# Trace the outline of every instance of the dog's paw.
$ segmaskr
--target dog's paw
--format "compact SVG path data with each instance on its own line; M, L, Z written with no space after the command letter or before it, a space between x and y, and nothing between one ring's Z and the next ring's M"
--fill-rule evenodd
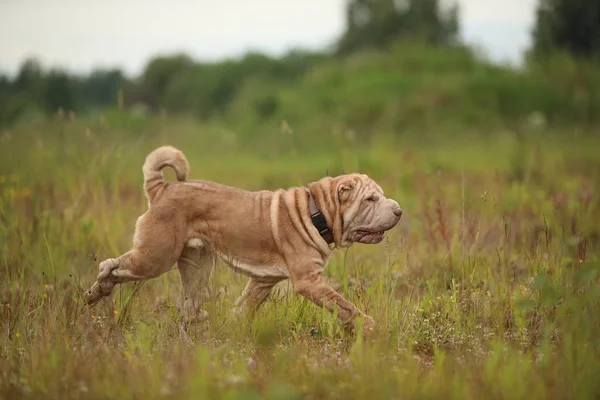
M110 258L103 261L99 264L99 273L97 277L99 281L103 280L109 277L111 273L111 272L119 267L119 259L114 258Z
M183 322L189 325L192 325L199 324L206 321L209 317L209 313L207 311L203 310L198 310L198 311L194 313L190 313L183 316Z
M353 321L352 326L352 330L355 334L362 331L362 336L366 338L372 336L376 333L377 325L373 318L365 314L359 316Z
M178 304L178 308L183 322L189 325L199 324L205 321L209 318L209 313L206 311L200 308L202 303L191 298L188 298Z
M375 321L372 317L368 316L363 316L364 320L363 331L365 336L371 335L376 331L377 325Z
M245 313L242 307L234 307L231 311L231 313L234 319L239 319L244 317Z
M101 287L99 283L97 281L94 285L84 292L83 297L85 301L88 306L92 306L94 305L105 296L104 295Z

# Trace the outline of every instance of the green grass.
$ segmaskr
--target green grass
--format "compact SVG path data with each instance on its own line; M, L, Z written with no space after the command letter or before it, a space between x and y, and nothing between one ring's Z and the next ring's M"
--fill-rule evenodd
M375 136L365 143L335 129L287 134L279 126L243 133L216 123L199 125L190 120L156 118L147 120L117 114L102 118L68 121L56 120L2 132L0 142L0 398L215 398L237 399L270 398L386 398L597 398L600 394L600 227L600 156L598 139L571 131L523 132L499 131L484 138L476 132L431 132L419 140L417 135ZM99 261L128 251L136 218L147 208L142 192L141 165L147 153L162 143L180 147L190 160L192 176L250 189L297 186L329 174L358 171L370 174L403 208L406 216L381 245L359 245L334 253L326 273L341 293L375 318L380 329L368 340L345 333L333 316L282 287L251 321L235 321L230 311L246 280L220 264L210 283L218 298L205 306L211 316L207 324L187 330L180 325L175 304L181 284L176 270L143 284L118 286L112 297L88 311L80 295L93 282Z

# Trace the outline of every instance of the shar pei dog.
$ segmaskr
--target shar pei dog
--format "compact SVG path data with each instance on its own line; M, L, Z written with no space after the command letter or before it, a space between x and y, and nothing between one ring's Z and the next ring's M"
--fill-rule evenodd
M116 284L153 278L168 272L176 262L182 281L182 293L178 305L183 322L193 323L205 320L209 314L200 307L207 296L209 279L215 260L220 259L236 271L250 277L247 285L235 303L235 312L250 313L258 309L278 282L290 278L296 292L321 307L333 312L335 308L342 324L353 328L357 317L364 317L364 328L373 329L375 322L326 283L322 275L333 248L345 248L355 243L374 244L382 241L385 233L399 223L403 211L397 202L384 196L382 188L366 175L356 173L324 178L305 186L273 191L247 191L204 180L188 180L189 164L182 152L171 146L162 146L148 155L143 166L144 188L149 208L137 221L131 250L116 258L109 258L100 263L96 282L84 294L87 304L92 305L111 293ZM164 181L162 169L168 166L174 169L178 182Z

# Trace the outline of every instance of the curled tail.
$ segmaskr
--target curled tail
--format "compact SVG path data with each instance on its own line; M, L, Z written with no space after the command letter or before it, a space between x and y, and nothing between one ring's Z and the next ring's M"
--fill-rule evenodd
M187 160L183 153L177 149L171 146L164 146L156 149L148 155L143 166L144 184L144 189L149 205L165 182L162 170L164 167L168 166L174 169L178 181L186 181L189 170L189 165Z

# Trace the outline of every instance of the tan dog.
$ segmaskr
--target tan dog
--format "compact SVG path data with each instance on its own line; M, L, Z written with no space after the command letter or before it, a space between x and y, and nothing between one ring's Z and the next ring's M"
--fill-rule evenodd
M336 247L349 247L355 242L372 244L382 242L385 232L398 224L402 211L396 201L385 198L382 189L366 175L354 174L323 178L304 187L296 187L285 190L250 192L207 181L187 180L189 166L185 156L174 147L164 146L149 154L143 167L145 191L150 209L137 220L132 249L119 257L100 262L97 280L85 294L87 304L94 304L112 292L114 286L119 283L156 277L167 272L176 262L182 279L183 292L178 306L185 322L198 322L209 316L200 306L207 293L209 278L215 259L220 258L235 270L250 277L249 282L236 303L236 311L254 311L262 304L273 287L282 280L290 278L296 291L320 306L324 306L332 312L337 305L339 319L345 324L353 325L354 317L363 316L367 327L372 327L375 322L326 284L322 275L331 251L329 244L334 243ZM161 171L167 165L175 170L178 182L166 182Z

